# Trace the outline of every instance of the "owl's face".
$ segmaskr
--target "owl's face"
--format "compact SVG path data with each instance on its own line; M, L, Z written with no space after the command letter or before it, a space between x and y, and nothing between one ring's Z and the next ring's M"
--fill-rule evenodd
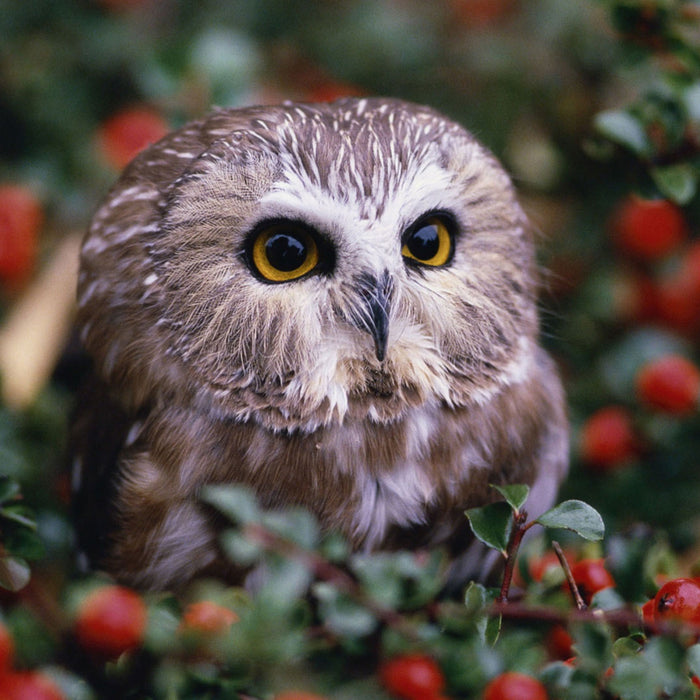
M462 406L486 401L497 389L521 378L532 360L537 325L532 239L508 178L492 156L459 126L427 108L386 100L344 100L328 105L297 105L215 113L209 120L187 127L139 156L98 213L84 245L79 295L83 338L103 375L135 403L170 402L240 419L252 419L279 430L312 429L350 416L384 422L396 420L408 407L428 403Z

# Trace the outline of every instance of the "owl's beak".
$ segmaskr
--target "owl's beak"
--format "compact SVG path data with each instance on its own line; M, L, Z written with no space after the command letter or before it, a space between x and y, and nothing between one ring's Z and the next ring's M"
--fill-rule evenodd
M393 286L393 281L388 271L384 270L379 276L365 275L361 278L360 286L363 309L356 315L358 328L367 332L371 335L374 341L376 358L381 362L385 359L386 355L389 332L389 316Z

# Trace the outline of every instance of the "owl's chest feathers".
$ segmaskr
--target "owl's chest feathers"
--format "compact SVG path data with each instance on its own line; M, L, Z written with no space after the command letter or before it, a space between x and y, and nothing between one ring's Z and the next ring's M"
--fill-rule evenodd
M478 410L450 409L436 403L408 409L402 419L386 424L351 419L307 433L299 431L289 434L272 431L250 422L217 421L185 411L164 417L160 428L156 423L147 440L151 459L161 470L162 483L170 490L178 482L177 498L192 498L203 483L242 483L252 486L265 506L302 505L315 513L325 528L342 530L357 547L379 547L391 531L425 524L435 514L482 503L489 499L489 485L494 479L494 471L503 470L503 455L497 455L481 433L485 423ZM502 436L493 433L493 442L502 442Z

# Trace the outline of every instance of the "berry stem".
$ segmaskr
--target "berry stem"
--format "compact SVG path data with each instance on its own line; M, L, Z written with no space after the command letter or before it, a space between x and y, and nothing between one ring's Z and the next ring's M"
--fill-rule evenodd
M575 602L576 606L579 611L585 610L587 607L583 600L577 585L574 579L571 569L562 549L560 545L557 541L552 541L552 546L563 569L570 589Z
M514 512L513 525L506 552L506 559L502 584L499 595L497 599L498 604L507 602L509 592L512 581L518 551L524 535L527 531L533 525L535 521L525 524L527 517L527 512L523 510Z

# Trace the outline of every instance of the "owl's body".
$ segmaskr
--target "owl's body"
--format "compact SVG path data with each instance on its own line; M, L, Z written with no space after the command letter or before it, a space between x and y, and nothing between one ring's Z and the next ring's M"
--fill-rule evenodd
M533 483L530 511L548 508L567 467L567 435L562 390L551 360L538 345L537 276L532 235L506 175L493 157L459 126L430 109L394 100L366 99L314 105L222 110L165 138L136 158L96 214L83 246L78 296L81 337L95 364L96 381L76 420L75 478L83 541L94 563L129 583L149 587L175 586L220 564L215 517L197 500L200 488L208 483L240 483L252 486L265 506L303 505L316 513L325 529L341 530L358 549L448 543L457 551L466 548L464 509L493 500L490 483Z

